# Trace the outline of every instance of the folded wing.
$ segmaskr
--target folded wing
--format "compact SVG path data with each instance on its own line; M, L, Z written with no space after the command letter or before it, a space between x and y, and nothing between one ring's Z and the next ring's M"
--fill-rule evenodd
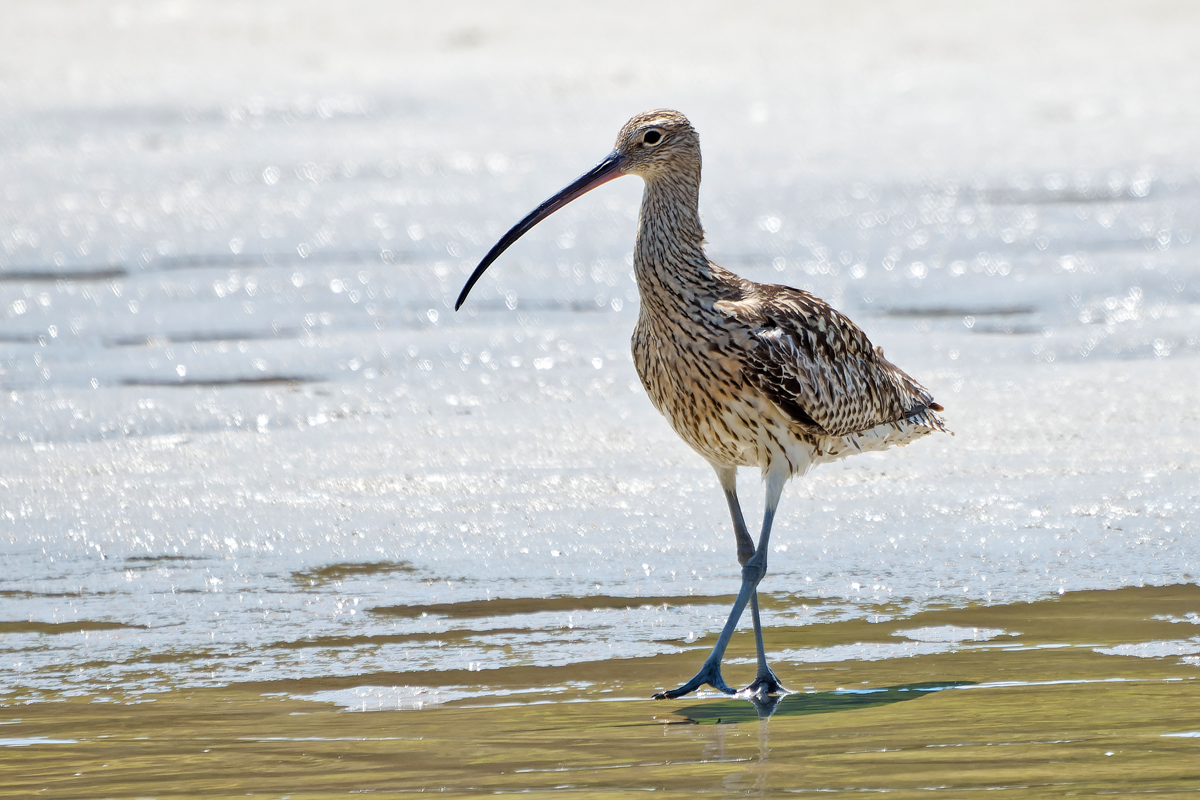
M940 419L926 412L942 410L926 389L883 357L882 350L873 346L863 332L849 319L809 293L783 286L759 285L746 300L718 302L717 310L736 317L745 326L744 377L792 418L799 427L814 435L842 436L862 432L881 424L921 417L941 428Z

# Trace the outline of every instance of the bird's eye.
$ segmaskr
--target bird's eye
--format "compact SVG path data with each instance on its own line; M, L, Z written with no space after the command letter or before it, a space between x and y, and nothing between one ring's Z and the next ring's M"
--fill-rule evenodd
M658 130L652 129L643 134L643 143L647 146L653 146L658 144L662 138L662 133Z

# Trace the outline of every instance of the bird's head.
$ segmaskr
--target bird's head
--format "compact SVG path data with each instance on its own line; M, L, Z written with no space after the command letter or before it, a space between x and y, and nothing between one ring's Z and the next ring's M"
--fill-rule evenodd
M539 222L580 196L601 185L626 174L634 174L650 181L667 174L681 173L699 178L700 152L698 136L684 115L674 110L661 109L640 113L626 123L618 136L615 149L598 165L542 204L507 232L484 257L465 284L455 305L456 310L461 307L472 288L489 266L513 243Z
M619 155L622 161L620 169L624 174L634 174L650 179L668 172L683 170L689 172L698 171L700 164L700 148L698 135L686 117L676 110L659 109L636 115L625 124L617 138L614 154Z

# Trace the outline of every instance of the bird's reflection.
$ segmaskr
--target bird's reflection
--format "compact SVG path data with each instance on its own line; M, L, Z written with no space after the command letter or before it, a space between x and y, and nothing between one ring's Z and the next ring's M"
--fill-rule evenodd
M722 698L677 708L674 714L696 724L721 724L742 723L782 716L828 713L866 708L916 699L929 693L971 684L971 682L950 681L916 683L889 687L842 689L826 692L796 692L773 695L756 694L748 697Z
M876 688L841 689L827 692L795 692L786 694L739 696L734 698L716 697L675 709L670 723L664 727L664 735L686 737L700 745L700 758L707 762L741 762L744 768L723 777L722 784L726 790L752 794L764 794L771 790L770 731L772 720L783 717L857 710L912 700L937 692L971 684L972 682L928 682ZM757 735L757 754L748 751L746 738ZM756 731L749 729L748 722L756 725Z
M750 699L756 710L760 721L762 730L765 732L765 723L778 709L782 701L789 694L775 694L771 695L756 693Z

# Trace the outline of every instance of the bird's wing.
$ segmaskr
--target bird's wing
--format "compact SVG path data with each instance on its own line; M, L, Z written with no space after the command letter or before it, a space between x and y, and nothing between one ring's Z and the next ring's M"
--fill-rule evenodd
M744 377L790 416L798 426L812 433L839 436L865 431L875 426L916 416L929 409L941 410L927 390L887 360L852 321L810 293L782 286L760 285L749 299L717 303L718 310L737 318L742 323L744 348Z

